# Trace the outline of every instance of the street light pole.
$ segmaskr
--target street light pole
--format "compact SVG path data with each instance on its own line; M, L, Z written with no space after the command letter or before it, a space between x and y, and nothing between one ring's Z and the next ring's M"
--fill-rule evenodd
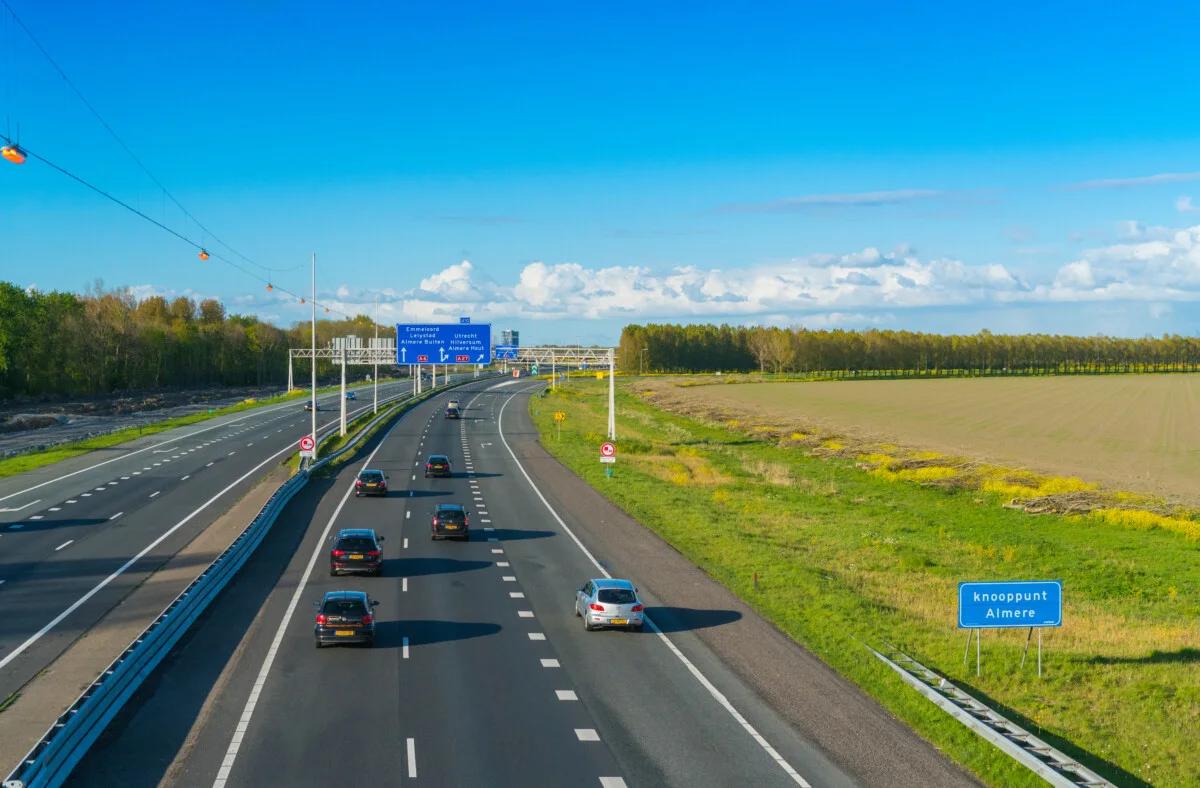
M615 356L614 351L611 347L609 350L609 388L608 397L609 403L608 426L608 438L611 442L616 440L615 425Z
M314 251L311 260L311 345L312 351L311 374L311 436L314 445L313 452L313 461L317 459L316 448L317 426L317 374L316 367L317 363L316 350L316 255Z
M379 351L378 341L379 327L378 321L379 301L379 296L377 293L376 302L376 306L374 324L375 322L375 347L372 355L376 360L374 365L373 382L374 396L373 407L373 414L378 412L378 368L377 355Z

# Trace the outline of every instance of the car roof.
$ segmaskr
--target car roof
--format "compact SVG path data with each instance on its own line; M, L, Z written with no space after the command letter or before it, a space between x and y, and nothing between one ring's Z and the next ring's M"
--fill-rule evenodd
M374 537L375 533L373 529L354 528L340 529L338 533L338 538L347 537Z
M378 473L383 473L383 471L379 469L370 468L366 468L361 470L359 475L371 473L371 474Z
M622 589L635 590L634 586L632 582L624 579L598 578L591 581L597 589Z
M447 455L440 453L433 453L428 456L430 460L439 459L444 459L448 461L449 459Z
M460 504L446 503L440 503L436 505L436 510L441 511L449 510L460 511L466 510L464 506Z
M325 601L341 599L354 599L367 601L367 594L362 591L329 591L324 594L323 599Z

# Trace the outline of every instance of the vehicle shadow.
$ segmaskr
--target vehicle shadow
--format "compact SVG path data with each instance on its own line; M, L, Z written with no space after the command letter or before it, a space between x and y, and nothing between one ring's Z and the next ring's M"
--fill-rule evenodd
M450 491L432 490L400 490L398 491L390 491L387 497L412 498L443 496L451 495Z
M24 521L8 525L0 526L6 535L13 535L38 531L55 530L68 527L97 525L108 522L108 518L63 518L62 519L31 521Z
M515 541L544 538L557 536L556 532L544 530L521 530L501 528L488 532L473 527L470 534L470 541L486 541L490 538L496 538L502 541Z
M410 648L446 642L450 642L494 635L500 632L502 628L499 624L487 622L466 622L443 620L401 620L377 621L374 648L399 648L403 646L404 638L408 638Z
M716 610L673 607L647 607L645 613L663 633L667 633L688 631L715 627L725 625L741 619L742 613L732 610ZM653 631L646 628L645 632Z
M477 479L484 478L489 478L502 477L504 474L477 472L456 472L452 474L451 478L462 479L473 478Z
M382 574L388 577L414 577L435 575L477 570L492 566L491 562L474 560L467 560L448 558L390 558L384 559Z

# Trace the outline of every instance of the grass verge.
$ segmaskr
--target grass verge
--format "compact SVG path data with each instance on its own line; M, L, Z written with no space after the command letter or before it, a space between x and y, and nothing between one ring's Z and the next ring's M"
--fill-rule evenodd
M979 491L906 484L866 471L850 459L666 412L618 388L619 461L611 481L596 458L606 423L606 385L582 380L531 402L531 412L549 452L853 682L950 756L993 785L1042 785L1040 780L923 699L865 651L863 643L891 642L1120 785L1194 785L1200 783L1200 759L1190 733L1200 724L1200 656L1194 623L1200 611L1200 569L1194 541L1163 528L1136 529L1101 518L1036 515L995 506L994 498ZM982 678L963 664L965 637L955 627L955 591L958 580L1062 578L1066 598L1063 628L1044 631L1046 676L1039 681L1031 660L1019 668L1026 630L986 631ZM555 439L555 410L567 411L560 439Z

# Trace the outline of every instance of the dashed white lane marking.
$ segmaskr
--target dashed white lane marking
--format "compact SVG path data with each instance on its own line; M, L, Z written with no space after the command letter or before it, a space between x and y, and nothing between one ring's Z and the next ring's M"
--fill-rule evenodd
M190 474L186 475L185 475L179 479L181 480L179 481L185 481L189 479L190 478Z
M507 582L516 582L516 577L511 575L502 576L502 581Z
M75 499L69 499L65 502L68 504L73 504L79 502Z
M254 444L253 442L249 442L248 444L247 442L247 447L253 446Z
M110 516L109 521L114 520L123 515L124 511L113 514L115 515Z
M140 471L134 471L133 470L132 475L141 475L142 472Z
M75 541L72 539L65 542L53 549L56 551L60 551L68 546Z
M151 470L151 467L149 466L145 466L147 467L143 467L142 471L147 471Z
M407 510L405 516L407 520L411 518L411 511L409 510L408 512Z
M149 496L151 498L153 498L159 495L161 491L156 491Z
M519 610L517 615L521 618L534 618L534 614L533 611Z
M601 788L627 788L627 785L623 778L618 776L603 776L599 778Z
M407 771L409 779L415 779L417 776L417 771L415 747L415 740L410 737L406 741L407 757Z
M648 616L646 622L654 633L706 690L764 750L795 783L806 788L812 787L756 729L741 714L728 699L679 649L671 639L667 637ZM507 406L519 392L513 392L501 406L498 418L498 433L502 443L518 469L538 498L563 530L604 577L611 578L611 574L604 568L570 528L546 498L526 470L507 441L503 429L503 416Z
M408 543L409 541L407 537L403 539L403 549L408 549L409 544Z
M409 659L409 637L402 637L402 659Z
M230 451L227 455L227 456L231 456L235 454L236 452L236 450L232 451Z
M504 550L501 548L493 548L491 551L492 554L503 554Z
M577 701L578 699L576 693L572 690L556 690L555 692L556 696L559 701Z
M121 476L120 479L123 480L129 480L131 477L127 475L125 476Z
M408 577L403 577L402 580L402 592L408 592Z
M50 506L49 511L54 512L60 511L62 507L51 507Z
M481 519L481 522L484 523L490 523L493 521L490 519Z
M102 487L98 487L94 488L94 491L102 491L106 490L106 487L100 486Z
M506 561L500 561L496 562L496 567L506 568L510 566L510 563Z
M93 493L89 492L81 493L81 497L91 497Z
M108 486L114 486L120 483L117 481L110 481L109 483L108 481Z
M526 634L528 634L528 638L532 641L545 641L546 637L544 633L536 632L531 632Z
M543 668L559 668L560 666L559 660L554 658L540 658L540 663Z
M163 464L160 462L156 462L152 464L156 467L160 466Z
M34 515L29 518L31 520L40 520L44 518L44 515Z
M211 462L207 463L205 467L210 467L214 465L215 461L209 461Z
M415 475L414 473L411 477L411 480L414 481L415 481Z

